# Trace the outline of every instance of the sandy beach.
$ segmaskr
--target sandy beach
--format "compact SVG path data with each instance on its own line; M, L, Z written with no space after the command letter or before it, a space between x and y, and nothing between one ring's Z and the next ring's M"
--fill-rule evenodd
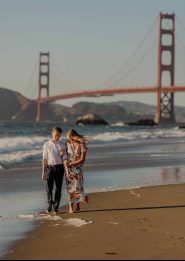
M84 165L84 180L85 190L89 195L89 203L81 206L81 211L70 215L66 206L67 200L65 181L63 186L60 213L56 215L44 213L47 205L46 198L45 181L41 180L41 164L42 146L44 138L40 143L40 138L25 135L21 147L19 136L14 138L15 147L10 147L6 155L2 154L1 159L7 167L1 169L0 182L0 260L7 260L113 260L117 259L124 260L136 260L185 259L185 198L184 194L185 188L185 167L184 163L185 153L185 134L176 130L157 130L137 130L113 129L100 130L93 136L101 141L89 144L87 160ZM114 142L115 136L119 137L123 137L123 141ZM164 135L171 135L170 138L160 138ZM27 143L31 144L31 149L27 149ZM17 158L20 154L21 160L17 163ZM28 150L27 154L24 160L24 153ZM125 141L126 137L133 140ZM104 142L107 137L110 142ZM140 139L144 136L144 140Z
M170 185L147 187L134 189L95 193L90 194L90 202L86 205L82 205L80 213L69 214L67 207L63 208L57 216L55 220L38 221L35 229L27 234L27 238L17 242L11 247L8 254L1 259L10 260L40 260L45 259L52 260L98 260L113 259L136 260L140 259L149 260L167 260L172 259L181 260L185 259L185 198L184 194L185 188L184 184Z

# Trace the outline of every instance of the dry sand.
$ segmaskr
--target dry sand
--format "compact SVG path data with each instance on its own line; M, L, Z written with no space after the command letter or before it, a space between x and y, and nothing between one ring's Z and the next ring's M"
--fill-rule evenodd
M185 260L185 184L173 185L159 186L109 192L96 193L90 194L90 202L86 205L81 205L81 209L80 213L68 214L68 208L61 209L61 212L57 215L63 219L58 220L37 222L39 223L35 230L28 233L27 238L18 242L12 246L7 256L2 259L13 260L58 260L106 260L110 259L135 260L141 259L148 260L167 260L172 259L181 260ZM70 218L76 218L89 222L82 226L66 225Z

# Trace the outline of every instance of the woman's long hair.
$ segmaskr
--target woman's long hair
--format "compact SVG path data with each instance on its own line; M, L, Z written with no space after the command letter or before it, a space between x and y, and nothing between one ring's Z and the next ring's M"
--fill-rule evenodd
M90 138L86 136L79 134L76 130L72 129L69 129L66 134L66 136L67 136L72 139L76 141L81 142L88 143L90 140Z

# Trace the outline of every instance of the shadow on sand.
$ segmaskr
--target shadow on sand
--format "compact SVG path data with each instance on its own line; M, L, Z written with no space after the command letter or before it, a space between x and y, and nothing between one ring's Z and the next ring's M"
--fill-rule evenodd
M171 205L167 206L156 206L140 207L124 208L118 208L102 209L95 209L81 210L77 212L74 212L74 214L79 213L97 212L101 212L114 211L132 211L147 210L158 209L162 209L179 208L185 208L185 205ZM68 213L69 212L61 211L60 214L64 213Z

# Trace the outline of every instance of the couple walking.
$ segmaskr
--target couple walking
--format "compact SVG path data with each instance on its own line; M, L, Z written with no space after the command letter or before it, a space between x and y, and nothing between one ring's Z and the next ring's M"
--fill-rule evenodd
M59 127L54 127L52 130L52 138L44 144L43 150L42 171L42 179L46 181L46 191L47 195L48 207L46 210L47 214L53 211L58 214L61 197L61 193L64 175L65 177L69 207L69 213L73 213L76 205L76 211L80 211L80 202L88 203L88 196L84 193L83 182L83 177L82 166L84 162L86 157L86 153L87 149L86 144L88 140L84 136L79 134L73 129L68 130L66 136L66 143L64 143L60 140L62 133L62 129ZM53 192L54 186L55 184L55 192Z

